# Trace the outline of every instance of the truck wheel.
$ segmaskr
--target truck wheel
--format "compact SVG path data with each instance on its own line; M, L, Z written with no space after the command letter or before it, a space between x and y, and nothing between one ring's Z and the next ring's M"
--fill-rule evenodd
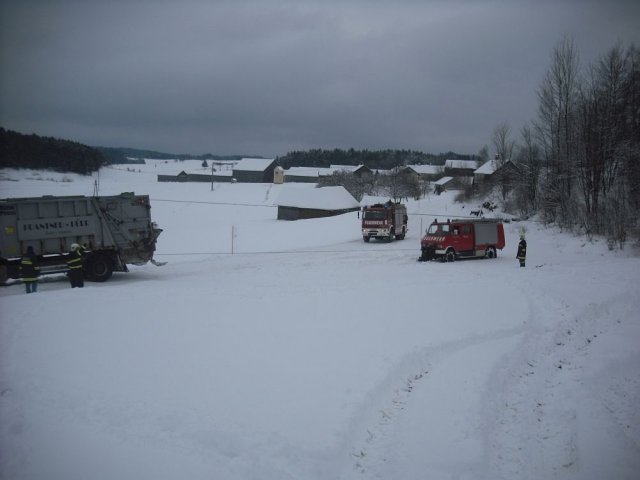
M86 275L89 280L99 282L103 282L107 280L112 276L113 270L113 263L109 257L103 254L91 254L87 260L86 265Z
M456 259L455 251L451 249L447 251L445 255L445 261L448 262L454 262Z
M497 257L497 253L495 247L488 247L485 253L485 256L490 259L496 258Z
M368 243L370 241L370 237L366 236L363 236L363 238L364 242Z
M401 234L396 236L396 239L399 240L403 240L405 239L406 231L403 227Z

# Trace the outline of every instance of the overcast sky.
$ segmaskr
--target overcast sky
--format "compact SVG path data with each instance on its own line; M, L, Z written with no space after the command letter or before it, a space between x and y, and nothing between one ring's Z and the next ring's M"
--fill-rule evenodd
M640 46L640 1L518 0L423 0L254 0L205 1L191 0L0 0L0 126L10 130L69 139L95 146L122 146L176 153L202 153L277 156L299 148L414 149L432 153L446 152L477 153L500 122L508 122L515 133L536 115L536 91L549 66L552 49L566 35L574 39L584 66L618 43Z

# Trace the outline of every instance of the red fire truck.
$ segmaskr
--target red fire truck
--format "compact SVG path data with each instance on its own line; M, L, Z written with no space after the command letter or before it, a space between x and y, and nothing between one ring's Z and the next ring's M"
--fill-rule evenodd
M406 206L400 203L396 203L389 201L383 204L377 204L362 207L362 234L364 242L369 242L371 238L375 238L379 240L386 240L390 242L394 239L402 240L406 237L408 219Z
M503 249L505 245L505 238L503 225L500 221L488 219L468 220L449 220L440 223L437 219L428 227L426 234L421 241L421 255L419 260L424 261L435 259L451 262L461 258L496 258L498 249Z

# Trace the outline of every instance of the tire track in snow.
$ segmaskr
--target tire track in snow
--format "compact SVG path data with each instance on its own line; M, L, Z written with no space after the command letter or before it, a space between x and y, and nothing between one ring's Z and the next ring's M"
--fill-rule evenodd
M353 469L364 478L383 478L381 471L389 459L391 447L391 431L405 409L415 391L430 379L430 375L437 371L440 364L469 348L480 346L487 343L514 338L523 333L523 327L517 327L445 342L434 347L425 347L405 356L389 373L386 379L373 390L367 405L353 424L359 434L350 451Z
M584 421L584 405L594 401L585 385L584 368L593 345L615 325L614 316L610 310L626 303L617 301L629 295L625 294L596 303L588 303L578 315L567 316L567 312L577 311L562 300L550 304L549 296L538 291L528 297L530 312L530 327L519 348L506 358L502 368L495 370L492 381L494 390L505 393L501 398L494 397L485 408L493 413L485 442L487 458L491 459L492 478L503 479L517 478L522 479L554 478L580 475L585 462L596 461L582 456L580 432ZM633 420L616 420L624 426L629 427ZM636 386L631 388L639 389L636 376ZM538 305L545 305L544 311Z

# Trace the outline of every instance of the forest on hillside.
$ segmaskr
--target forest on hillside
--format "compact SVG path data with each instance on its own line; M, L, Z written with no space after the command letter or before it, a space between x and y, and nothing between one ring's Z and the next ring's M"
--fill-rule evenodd
M98 150L76 142L49 137L43 137L33 134L27 135L5 129L0 127L0 167L17 168L48 169L63 172L71 172L81 174L89 174L99 169L105 162L105 158Z

